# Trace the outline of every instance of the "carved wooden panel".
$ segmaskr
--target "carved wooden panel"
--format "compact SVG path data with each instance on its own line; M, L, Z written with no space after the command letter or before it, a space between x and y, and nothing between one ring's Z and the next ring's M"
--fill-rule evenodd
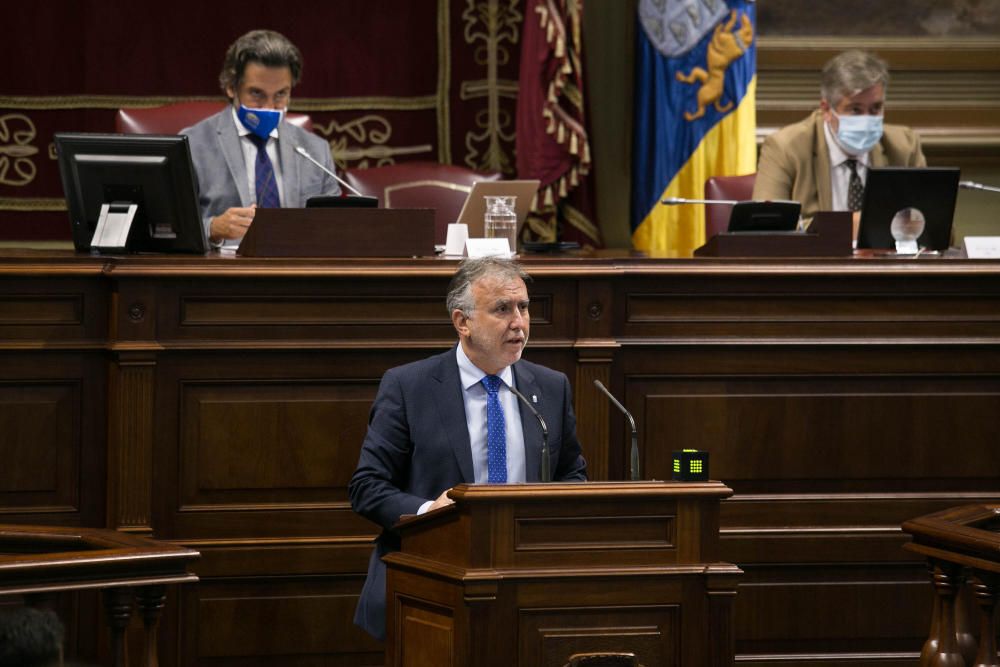
M330 278L318 283L299 280L240 281L220 289L201 282L174 281L157 286L156 309L156 337L163 342L224 338L235 341L251 342L299 340L330 347L351 347L351 341L369 340L404 340L409 346L421 340L444 346L454 342L456 337L445 302L448 277L397 279L363 279L359 277ZM562 342L570 340L575 329L576 299L572 283L543 281L530 285L532 337L555 339Z
M680 604L657 604L646 606L606 606L553 608L522 611L519 616L519 665L536 665L540 667L564 667L573 653L622 651L635 653L642 665L667 667L683 665L680 654L684 644L681 629L682 608Z
M376 527L352 513L346 488L356 465L367 425L367 416L382 373L391 361L371 352L256 352L250 364L245 354L180 354L160 362L157 405L157 456L162 492L158 494L162 531L186 539L376 534ZM413 351L396 357L400 362Z
M451 609L414 598L398 596L396 613L401 616L401 628L398 640L400 661L401 665L431 665L449 667L456 664L452 651L455 641L455 618Z
M101 525L104 516L105 420L102 404L106 401L104 364L98 355L51 351L35 355L15 351L0 353L0 462L0 514L6 522L76 525Z
M0 380L0 460L5 462L0 468L0 493L3 497L2 507L7 513L16 507L21 512L44 507L49 511L79 512L79 487L81 387L79 382L49 382L26 385Z
M852 565L834 564L793 567L744 566L745 574L735 602L738 652L741 664L768 665L776 655L796 656L795 664L810 665L850 659L850 664L881 664L905 658L915 665L930 622L932 590L927 583L925 566L920 562L906 565L885 563L878 565L858 564Z
M364 434L372 398L372 387L324 381L284 380L231 380L223 382L185 382L181 387L180 510L217 505L272 502L282 503L305 502L314 499L317 491L332 491L343 502Z
M642 451L648 474L655 476L669 475L672 450L686 447L711 451L711 473L741 493L800 491L808 493L996 490L996 478L992 471L1000 470L1000 450L992 446L997 434L994 415L1000 411L1000 376L873 375L804 373L786 377L721 374L705 378L649 379L629 383L646 437ZM948 443L947 456L940 456L941 443ZM660 442L651 439L651 434L665 434Z
M150 353L122 353L112 368L109 386L112 399L109 420L108 457L111 473L109 487L109 524L116 529L148 533L152 531L151 515L153 462L153 438L155 357Z
M7 341L21 341L37 343L41 340L53 343L93 345L102 341L107 334L108 294L98 280L88 279L86 275L61 278L43 275L27 278L0 276L0 339ZM80 268L82 274L99 273L99 264L92 269Z
M185 589L182 615L183 633L180 638L182 649L187 661L214 665L287 665L293 667L314 667L318 665L383 665L382 647L351 623L361 582L355 577L316 577L299 579L202 581L198 586Z

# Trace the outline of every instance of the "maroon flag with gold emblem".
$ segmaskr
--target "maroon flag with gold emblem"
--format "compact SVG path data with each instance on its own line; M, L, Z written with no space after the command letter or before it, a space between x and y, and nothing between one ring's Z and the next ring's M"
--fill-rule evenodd
M593 221L592 187L587 183L591 162L584 103L581 32L583 0L526 0L524 15L516 125L517 178L539 179L541 183L536 204L528 220L532 236L539 241L576 241L582 244L600 245L600 233Z

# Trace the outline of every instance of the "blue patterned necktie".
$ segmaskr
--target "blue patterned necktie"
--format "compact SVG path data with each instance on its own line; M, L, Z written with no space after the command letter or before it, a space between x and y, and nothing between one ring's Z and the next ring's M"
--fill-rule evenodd
M498 393L503 381L496 375L487 375L481 380L487 392L487 443L488 465L488 483L507 483L505 419L504 412L499 400Z
M255 178L256 202L259 207L266 208L280 208L280 201L273 166L266 150L267 139L253 134L247 135L257 148L257 156L255 162Z

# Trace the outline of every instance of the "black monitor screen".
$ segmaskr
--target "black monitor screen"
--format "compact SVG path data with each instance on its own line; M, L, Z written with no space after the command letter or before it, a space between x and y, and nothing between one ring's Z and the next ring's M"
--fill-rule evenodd
M892 249L896 247L892 229L895 217L898 225L907 225L913 219L914 230L920 230L916 245L933 250L944 250L949 247L960 172L956 167L922 168L886 167L870 169L867 175L857 243L858 248ZM907 210L916 208L918 215Z
M132 223L122 244L131 252L207 252L207 243L198 205L196 184L187 137L170 135L139 135L59 133L54 137L75 246L78 251L87 251L107 244L94 238L104 205L111 213L133 211Z

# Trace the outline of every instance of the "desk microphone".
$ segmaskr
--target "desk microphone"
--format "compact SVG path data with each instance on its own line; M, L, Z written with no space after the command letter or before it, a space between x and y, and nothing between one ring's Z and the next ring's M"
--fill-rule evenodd
M296 146L295 151L307 159L317 167L336 180L340 184L356 196L363 197L367 197L353 187L347 182L338 176L332 171L315 159L301 146Z
M605 394L611 401L628 419L631 429L631 437L630 476L632 481L638 481L640 477L637 436L637 431L634 419L627 409L620 403L600 381L595 379L594 382L595 386Z
M958 185L961 188L965 189L987 191L989 192L1000 193L1000 187L991 186L971 181L960 181Z
M541 452L541 467L540 476L542 482L551 482L550 463L548 441L548 431L546 423L539 413L523 394L512 386L508 385L508 387L515 396L525 405L538 421L542 432L543 442Z
M667 205L696 204L707 204L730 205L734 205L741 202L737 200L711 199L692 199L676 197L669 197L662 200L661 203Z

